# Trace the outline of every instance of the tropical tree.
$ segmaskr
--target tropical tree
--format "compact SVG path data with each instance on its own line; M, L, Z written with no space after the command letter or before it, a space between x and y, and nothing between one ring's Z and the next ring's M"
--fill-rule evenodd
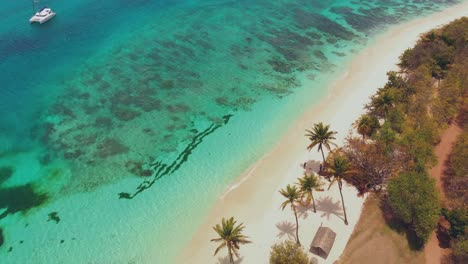
M242 234L243 228L244 230L244 225L241 223L236 226L237 221L235 221L233 217L227 218L229 219L222 218L221 225L218 224L212 228L216 231L217 235L218 233L219 238L211 239L212 242L222 242L215 251L214 255L216 255L222 248L227 247L229 256L230 263L234 263L233 254L239 259L239 255L238 251L241 244L252 243L248 239L248 237Z
M421 173L415 172L407 172L401 174L397 177L392 178L389 182L388 187L388 200L391 207L404 223L409 225L414 231L416 235L420 240L420 246L427 241L433 231L436 227L440 214L440 204L437 190L434 179L429 177L426 172Z
M307 264L311 263L306 253L302 247L293 241L287 240L280 243L273 245L270 255L270 264Z
M284 210L289 204L294 213L296 222L296 241L300 246L300 243L298 233L298 227L299 229L298 221L296 205L300 202L301 196L300 192L298 191L296 186L292 186L288 184L286 187L286 189L282 189L278 192L282 195L287 199L281 204L281 209Z
M323 150L323 146L324 147L329 151L331 151L331 145L335 146L337 145L331 141L337 139L333 136L337 134L337 132L335 131L330 131L329 129L329 125L325 125L321 122L314 124L312 130L306 130L307 134L304 136L307 136L311 142L307 148L309 150L310 150L316 146L317 146L318 151L321 151L322 157L324 162L323 167L325 166L325 158Z
M395 99L393 95L388 89L384 89L380 88L377 94L371 97L371 102L369 106L367 106L367 108L372 111L370 112L380 117L385 118L391 109L393 108Z
M376 141L364 141L357 137L350 136L346 138L345 144L342 150L347 159L353 166L353 172L351 177L347 177L346 181L356 187L361 195L368 191L372 190L376 192L380 192L387 182L391 175L394 175L403 169L406 162L407 155L400 147L389 144L380 138L385 135L380 130Z
M303 177L298 179L299 183L298 181L299 190L301 194L301 199L305 198L306 199L306 203L308 206L312 200L314 213L316 212L315 199L314 201L313 191L322 191L321 186L322 188L323 184L317 176L313 174L309 175L308 176L305 172Z
M349 224L348 223L346 211L343 197L342 193L343 179L351 174L351 168L350 163L346 157L343 155L339 154L333 157L332 156L332 161L331 161L328 169L331 174L333 178L330 184L328 189L330 189L332 185L336 182L338 185L342 202L342 205L344 213L344 222L347 226Z
M362 136L364 140L366 136L369 137L380 127L379 123L376 117L365 114L364 113L357 121L353 126L357 129L358 133L362 135Z

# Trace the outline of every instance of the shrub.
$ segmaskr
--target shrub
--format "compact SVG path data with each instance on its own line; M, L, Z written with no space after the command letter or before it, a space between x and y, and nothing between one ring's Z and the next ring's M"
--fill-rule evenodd
M464 238L462 240L454 241L456 242L452 243L453 253L456 263L468 263L468 239Z
M389 201L390 205L394 211L415 233L421 243L425 243L436 226L439 217L440 207L434 180L425 173L420 173L411 172L402 174L391 180L388 185Z
M304 251L302 247L293 241L289 240L276 244L272 246L272 250L270 256L270 264L309 264L309 259L307 255Z

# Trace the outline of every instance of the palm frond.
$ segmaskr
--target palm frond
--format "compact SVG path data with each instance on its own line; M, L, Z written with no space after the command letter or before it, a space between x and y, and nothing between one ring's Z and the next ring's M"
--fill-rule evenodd
M216 255L219 251L220 250L225 247L226 247L227 243L225 242L224 242L219 246L218 247L215 251L214 255Z

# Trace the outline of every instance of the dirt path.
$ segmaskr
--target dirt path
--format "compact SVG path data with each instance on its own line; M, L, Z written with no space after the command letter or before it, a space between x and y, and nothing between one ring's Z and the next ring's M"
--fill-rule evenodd
M435 150L435 154L438 160L436 166L435 166L429 170L430 176L435 178L437 186L439 190L440 195L442 204L444 204L446 198L443 190L442 181L442 176L445 169L445 163L448 157L451 152L453 143L454 143L458 135L461 134L462 130L458 125L452 124L441 136L441 142L436 146ZM436 234L436 231L434 231L430 239L426 245L424 251L427 264L439 264L442 257L450 252L450 249L445 249L440 247Z

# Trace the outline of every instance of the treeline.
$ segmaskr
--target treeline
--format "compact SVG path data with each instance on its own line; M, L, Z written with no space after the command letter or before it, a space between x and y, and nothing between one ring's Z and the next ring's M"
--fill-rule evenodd
M468 247L466 229L467 220L468 154L468 138L466 130L468 106L467 102L468 72L468 17L454 21L440 29L433 30L421 37L414 47L405 51L400 58L400 72L388 72L388 82L372 96L366 107L367 112L356 121L355 126L361 137L349 136L340 151L352 162L355 173L345 180L351 183L362 193L370 191L380 193L400 221L416 237L416 246L422 247L436 226L441 213L450 221L451 227L452 243L456 261L466 261ZM450 159L448 172L449 176L445 178L445 185L450 198L456 200L450 209L441 210L438 194L434 179L430 178L427 171L436 161L433 148L440 140L440 133L452 123L458 121L465 130L458 140Z
M341 197L345 224L347 224L346 209L342 193L342 188L344 181L356 187L360 194L372 192L381 197L383 203L388 204L401 227L406 229L411 238L410 245L420 248L426 243L442 215L451 224L447 234L451 237L454 254L450 260L459 263L468 263L468 212L467 207L468 195L466 191L468 186L468 134L466 130L468 122L468 18L463 18L423 35L414 47L405 51L400 58L400 72L388 72L388 82L372 96L366 107L366 113L355 122L355 127L360 136L349 135L345 141L344 146L334 148L335 132L322 123L314 124L311 130L306 130L310 143L307 149L311 150L315 148L322 154L323 162L317 175L307 173L294 184L279 191L285 199L280 208L290 207L296 218L296 241L287 241L273 246L270 257L270 263L289 263L306 264L310 261L300 245L298 232L299 226L296 207L312 203L315 212L313 191L323 191L321 178L329 182L329 189L336 181ZM458 122L463 128L463 132L457 142L449 161L444 184L451 202L442 209L435 181L426 171L437 162L433 149L440 140L440 133L454 122ZM233 218L223 219L222 224L213 227L219 237L211 241L221 243L214 253L225 247L228 249L229 261L234 264L234 256L240 257L237 251L241 244L251 243L242 233L244 224L237 225ZM324 156L324 148L330 152ZM382 206L383 211L388 206Z

